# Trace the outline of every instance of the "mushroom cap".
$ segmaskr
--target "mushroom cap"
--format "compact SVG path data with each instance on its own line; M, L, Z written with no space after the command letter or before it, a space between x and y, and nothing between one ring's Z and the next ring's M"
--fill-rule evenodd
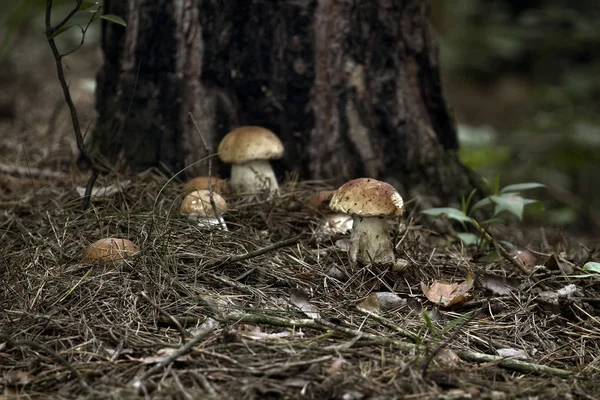
M278 159L282 157L284 152L284 148L280 139L271 131L265 128L258 126L242 126L231 131L223 137L218 147L218 153L221 160L226 163L239 164L254 160L263 160Z
M369 178L358 178L350 181L341 186L334 195L330 202L329 206L332 211L367 217L384 216L401 216L404 210L402 198L395 188L388 183Z
M216 213L211 204L210 199L210 190L195 190L184 198L180 207L180 213L186 215L196 215L211 218L215 218L219 216L227 210L227 203L218 193L214 192L212 193L216 208Z
M93 243L84 250L83 257L83 262L88 263L102 263L112 261L117 261L131 256L139 252L138 247L131 241L127 239L117 238L104 238Z
M208 176L199 176L192 179L185 183L183 188L186 193L195 190L209 190L208 181ZM221 194L228 194L230 191L229 183L225 180L217 177L211 177L210 182L213 192Z

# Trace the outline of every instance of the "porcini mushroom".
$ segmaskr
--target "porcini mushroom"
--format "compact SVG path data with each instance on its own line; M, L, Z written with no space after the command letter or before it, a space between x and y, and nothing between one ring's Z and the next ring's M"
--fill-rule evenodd
M275 175L269 160L282 158L284 151L283 144L273 132L265 128L257 126L242 126L233 130L223 137L218 147L218 155L223 162L232 164L230 180L230 184L234 192L241 193L277 192L279 188Z
M363 265L371 263L375 265L385 265L394 263L394 256L393 245L389 235L386 217L401 216L404 210L402 197L390 184L370 178L359 178L346 183L339 188L331 200L330 207L333 211L353 215L353 226L350 241L349 256L351 261Z
M194 190L184 198L180 207L180 213L186 216L190 222L197 223L199 226L210 229L219 229L228 230L222 215L227 209L227 202L217 193L212 191L212 195L215 207L212 206L210 198L211 192L208 190Z
M186 193L192 192L194 190L209 190L209 176L199 176L190 180L184 184L183 188ZM216 177L210 176L210 185L213 191L221 195L225 195L229 193L230 189L229 184L226 180Z
M135 244L130 240L118 238L104 238L93 243L84 250L83 258L83 262L92 264L95 263L104 263L112 261L118 261L131 256L139 252L139 250Z

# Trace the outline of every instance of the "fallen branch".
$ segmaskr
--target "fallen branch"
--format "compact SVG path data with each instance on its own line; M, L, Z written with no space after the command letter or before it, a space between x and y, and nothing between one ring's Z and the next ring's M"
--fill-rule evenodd
M297 243L300 239L300 237L296 237L284 240L270 245L244 254L222 257L210 260L203 264L202 267L207 268L211 268L227 263L233 263L248 260L267 253L271 252L280 248L289 246Z
M512 358L508 358L500 356L492 355L465 350L457 353L460 358L466 361L477 362L493 362L498 363L498 365L506 369L526 373L530 373L547 374L562 377L567 377L571 376L575 373L572 371L547 366L523 361Z
M131 384L135 387L139 387L143 385L143 381L147 379L154 374L160 371L173 362L178 358L192 350L194 346L204 339L218 327L218 325L215 320L208 318L202 326L200 332L189 341L183 345L178 349L146 372L139 378L134 380Z
M277 316L258 314L252 314L235 311L222 315L224 322L241 322L255 324L262 324L274 326L294 328L307 328L319 330L332 330L336 332L343 333L355 337L360 335L360 339L364 339L371 340L377 343L386 344L391 344L404 351L411 352L426 352L426 346L409 343L399 340L364 332L350 328L339 326L326 320L316 319L294 319ZM497 362L499 366L509 370L526 373L539 373L552 375L561 377L565 377L573 375L573 371L566 370L504 357L484 354L468 350L464 350L457 353L459 357L465 361L480 362Z

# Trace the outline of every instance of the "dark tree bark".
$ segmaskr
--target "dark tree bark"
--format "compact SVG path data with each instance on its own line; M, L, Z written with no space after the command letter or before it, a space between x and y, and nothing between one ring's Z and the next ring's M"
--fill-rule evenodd
M286 157L274 166L281 177L284 171L297 171L302 178L329 179L336 183L363 176L378 178L393 184L407 197L420 195L426 206L458 197L470 188L468 173L458 161L456 132L442 95L435 42L429 25L427 1L419 0L379 0L370 2L345 0L130 0L124 1L106 0L106 12L123 16L128 22L127 29L105 22L102 46L107 59L98 77L98 102L99 120L90 145L112 163L120 153L128 164L138 169L162 165L175 171L207 156L187 114L192 111L213 150L222 136L235 126L252 124L265 126L278 134L286 145ZM198 163L190 172L202 173L206 163Z

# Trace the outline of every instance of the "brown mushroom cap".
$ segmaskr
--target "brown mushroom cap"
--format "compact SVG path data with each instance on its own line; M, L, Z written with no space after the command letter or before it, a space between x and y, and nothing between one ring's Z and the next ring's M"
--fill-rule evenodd
M325 212L330 211L329 204L333 196L336 192L335 190L327 190L323 191L320 191L313 193L307 202L306 206L311 213Z
M330 202L329 206L332 211L367 217L384 216L398 216L402 215L404 209L403 204L403 199L393 186L384 182L369 178L359 178L348 182L341 186L336 192Z
M105 238L96 241L86 248L83 255L83 262L88 263L102 263L112 261L117 261L131 256L139 252L138 247L130 240L118 238Z
M284 148L282 143L278 137L271 131L265 128L257 126L242 126L231 131L223 137L218 147L218 153L220 158L223 162L237 164L243 163L254 160L263 160L278 159L282 157L284 152Z
M186 196L183 201L180 208L180 213L186 215L195 215L212 218L215 218L219 216L227 210L227 202L217 193L213 191L213 198L216 208L216 215L210 201L210 190L195 190Z
M200 176L192 179L185 183L183 188L186 193L195 190L209 190L208 181L208 176ZM211 177L210 182L213 192L221 194L228 194L230 191L229 183L225 180L220 178L215 177Z

